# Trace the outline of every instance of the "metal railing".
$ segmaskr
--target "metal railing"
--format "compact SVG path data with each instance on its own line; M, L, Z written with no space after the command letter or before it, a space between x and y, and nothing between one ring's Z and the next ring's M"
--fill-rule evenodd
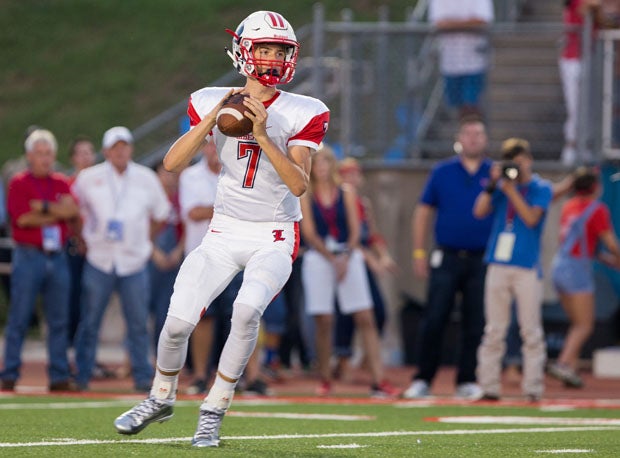
M341 21L326 21L323 5L315 4L312 24L299 28L297 36L304 45L295 78L284 90L317 96L330 106L332 122L326 139L340 154L356 156L368 161L401 163L407 161L424 159L435 160L442 154L450 154L455 120L446 120L442 86L437 64L437 50L434 30L425 20L428 0L419 0L414 8L407 11L403 22L391 21L387 7L379 8L376 22L355 22L351 10L343 10ZM559 43L565 31L560 21L552 23L522 23L517 20L524 0L495 1L497 22L488 28L494 41L526 38L546 40L553 53L545 69L526 67L523 72L538 71L557 76L557 59ZM187 100L182 101L135 129L137 159L149 166L160 160L182 130L180 123L186 116ZM513 119L514 134L529 135L525 125L543 127L546 138L534 139L537 145L543 145L540 159L555 163L559 156L562 140L563 104L559 80L554 83L559 96L543 105L544 116L537 118L541 100L520 108L523 116L532 113L529 119ZM596 96L602 89L602 58L597 53L583 56L593 69L585 72L582 95L589 100L592 112L602 118L603 133L599 132L601 123L586 114L580 118L580 148L598 150L600 144L611 140L610 114L614 109L607 103L607 114L601 116L595 103L602 103ZM234 85L241 78L234 69L209 84L216 86ZM527 54L529 50L525 44L517 53ZM609 40L611 36L607 31L598 40ZM492 72L499 75L503 69L496 65ZM607 80L606 93L611 90ZM517 99L522 95L513 90ZM516 100L522 105L528 101ZM606 66L603 74L609 74Z

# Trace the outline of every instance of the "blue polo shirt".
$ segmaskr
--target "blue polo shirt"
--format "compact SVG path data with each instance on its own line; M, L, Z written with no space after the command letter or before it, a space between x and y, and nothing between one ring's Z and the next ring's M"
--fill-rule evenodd
M492 217L480 219L474 217L473 208L475 200L488 182L491 160L485 159L475 174L471 174L465 169L458 156L440 162L434 167L427 181L419 202L435 208L436 216L434 231L435 240L438 245L446 248L482 251L486 246L491 228Z
M493 224L492 231L485 256L485 262L508 265L526 268L539 268L539 264L541 249L541 239L548 208L552 199L552 187L550 182L541 178L535 174L530 182L518 188L528 205L542 208L544 213L537 225L533 228L527 227L518 215L512 209L512 227L507 227L509 221L508 200L503 192L496 190L492 197L493 217ZM499 261L495 259L494 255L499 233L509 230L515 234L515 240L511 259L507 261Z

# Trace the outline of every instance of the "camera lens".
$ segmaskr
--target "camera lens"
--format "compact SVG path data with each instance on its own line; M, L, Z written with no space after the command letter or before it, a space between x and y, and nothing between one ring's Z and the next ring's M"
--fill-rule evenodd
M508 162L504 164L503 163L502 172L504 177L510 180L515 180L518 178L519 174L519 170L518 165L513 162Z

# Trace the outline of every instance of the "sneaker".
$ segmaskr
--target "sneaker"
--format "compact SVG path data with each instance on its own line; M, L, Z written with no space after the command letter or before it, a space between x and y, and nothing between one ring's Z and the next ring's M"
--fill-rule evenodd
M95 380L113 379L116 378L116 374L113 370L109 369L104 365L100 363L96 363L92 373L92 378Z
M219 432L224 415L226 411L223 409L214 408L210 409L201 409L200 412L197 429L192 441L192 445L198 447L218 447L220 441L219 436Z
M328 381L322 381L315 391L317 396L327 396L331 394L332 388L331 383Z
M387 381L382 382L371 386L371 391L370 396L373 398L377 398L382 399L398 397L402 391Z
M468 400L475 400L479 399L484 395L483 391L479 385L472 382L462 383L458 385L455 393L455 397Z
M499 394L491 393L483 393L481 397L477 400L484 401L488 401L495 402L500 400L500 398Z
M533 403L537 403L541 401L541 395L536 393L530 393L526 395L526 397L527 401Z
M258 379L246 386L243 390L243 394L247 395L262 396L269 396L273 395L272 391L269 388L267 384L263 380Z
M114 422L114 426L120 434L136 434L153 422L163 422L169 419L173 416L173 405L156 399L153 397L149 397L133 408L117 417Z
M185 390L186 394L191 395L205 394L207 390L206 383L206 381L202 379L197 379Z
M563 364L559 363L555 363L548 366L547 371L551 376L557 379L562 381L566 387L573 388L579 388L583 387L583 381L579 375L571 368Z
M401 396L406 399L410 399L423 398L429 396L430 389L428 383L422 380L414 380L407 390Z
M6 379L8 380L2 380L0 384L0 391L15 391L16 380L10 380Z
M54 382L49 385L49 392L73 392L82 391L76 383L71 380L65 380L58 382Z

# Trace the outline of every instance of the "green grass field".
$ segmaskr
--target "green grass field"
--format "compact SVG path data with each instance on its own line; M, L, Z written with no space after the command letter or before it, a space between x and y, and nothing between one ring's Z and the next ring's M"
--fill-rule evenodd
M324 403L272 399L257 401L237 399L225 419L221 431L221 446L217 449L195 449L189 444L196 425L199 400L184 400L177 403L174 417L166 423L151 425L137 436L120 436L111 425L115 417L133 405L136 400L93 398L11 396L0 399L0 456L42 456L49 457L118 456L174 457L213 453L226 457L310 457L333 456L438 457L487 457L572 456L616 457L620 455L620 407L592 409L555 405L539 406L489 405L430 405L418 402L366 402L361 399L329 404Z

